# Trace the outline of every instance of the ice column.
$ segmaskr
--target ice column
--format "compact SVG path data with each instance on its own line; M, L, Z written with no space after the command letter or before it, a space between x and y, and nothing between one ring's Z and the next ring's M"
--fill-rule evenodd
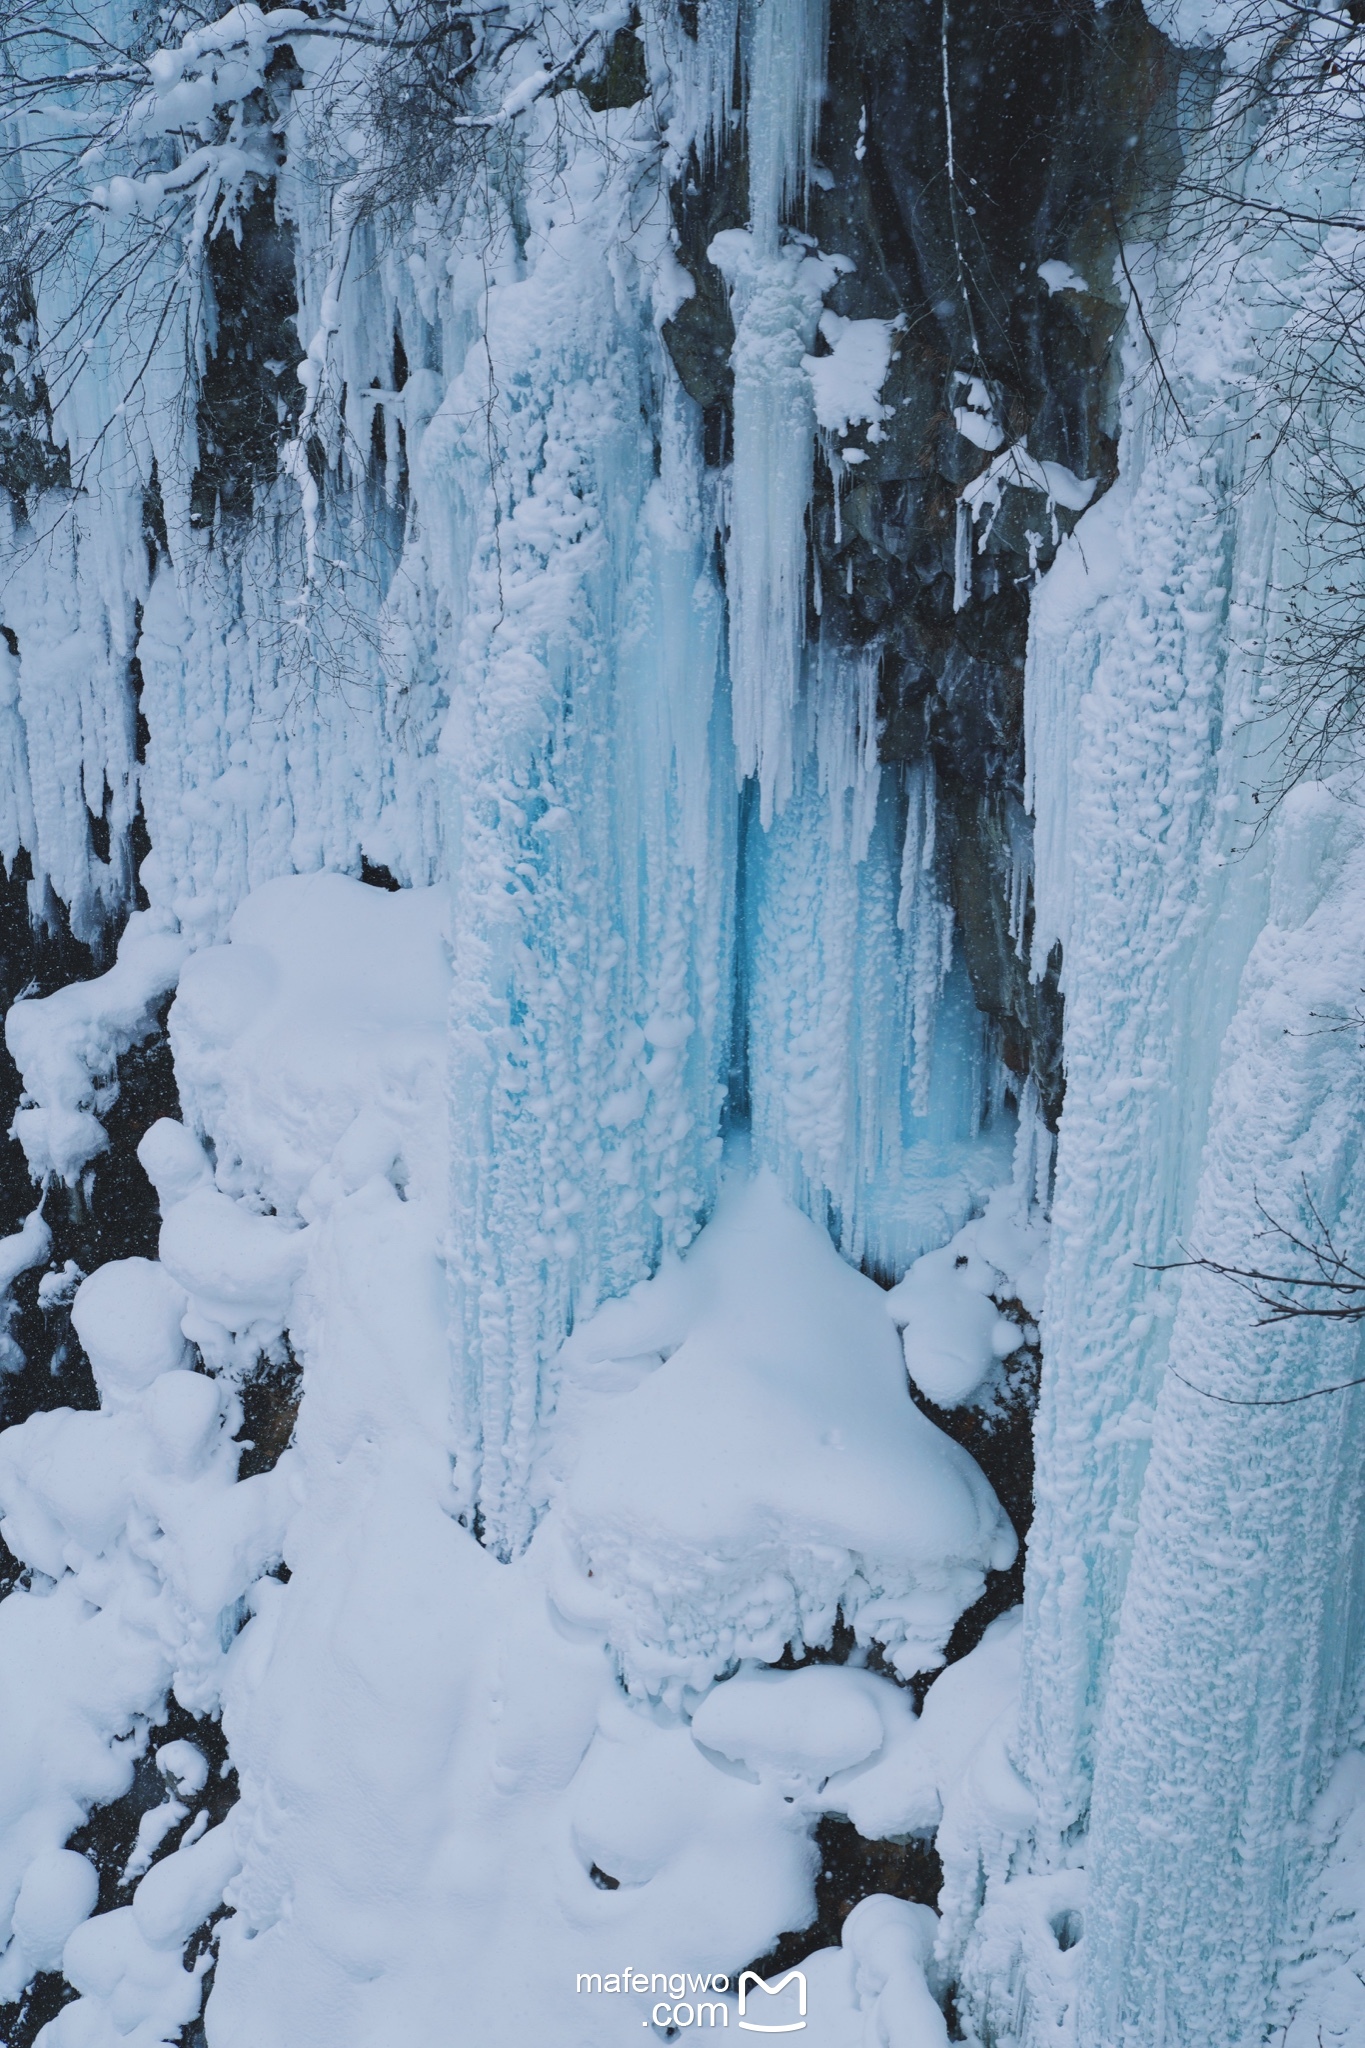
M1271 835L1251 799L1273 747L1261 672L1268 593L1286 582L1269 479L1240 489L1243 422L1234 363L1256 309L1227 275L1211 274L1167 344L1166 361L1193 429L1154 422L1130 385L1119 484L1063 547L1035 602L1027 684L1027 748L1038 820L1034 972L1060 940L1067 1011L1067 1095L1057 1154L1017 1758L1039 1802L1020 1886L993 1877L964 1967L964 2005L978 2031L1051 2038L1062 2005L1056 1946L1029 1918L1030 1888L1090 1879L1086 1931L1066 1981L1080 1984L1082 2048L1258 2039L1304 1812L1338 1741L1357 1620L1354 1396L1298 1404L1296 1395L1353 1375L1355 1346L1341 1331L1263 1330L1231 1282L1158 1271L1187 1246L1238 1265L1273 1259L1258 1202L1302 1232L1310 1200L1350 1256L1359 1254L1358 1116L1342 1038L1309 1018L1345 1013L1361 856L1354 822L1320 792L1299 791ZM1206 321L1215 306L1226 355L1209 357ZM1038 2002L1049 1981L1061 2007Z
M1257 1309L1230 1281L1201 1270L1186 1277L1156 1412L1150 1457L1097 1750L1080 2036L1085 2048L1146 2048L1155 2041L1248 2048L1264 2039L1276 1963L1307 1844L1302 1825L1353 1714L1360 1645L1362 1440L1365 1436L1365 1388L1295 1400L1362 1373L1359 1326L1299 1320L1264 1328ZM1355 1033L1323 1031L1322 1015L1348 1015L1358 998L1365 892L1365 847L1355 815L1317 789L1299 792L1281 826L1270 918L1248 962L1239 1010L1226 1038L1190 1238L1199 1250L1230 1264L1302 1272L1305 1257L1267 1228L1266 1214L1310 1241L1326 1233L1357 1269L1365 1257L1365 1215L1360 1168L1365 1129Z
M802 201L821 99L827 26L826 0L757 0L745 44L751 228L719 234L708 251L728 279L734 320L734 452L726 559L735 745L741 774L759 776L762 820L767 824L792 791L795 766L794 729L801 688L806 621L807 547L805 520L811 487L815 426L813 395L800 359L811 349L824 294L838 277L839 262L817 258L800 242L782 243L783 221Z
M907 1030L911 1111L919 1118L929 1114L935 1026L941 993L952 961L953 919L951 907L941 900L935 883L936 797L934 767L931 755L908 770L906 818L902 849L897 923L905 950Z
M728 872L732 872L734 779L723 721L720 774L711 772L721 658L721 602L707 554L697 421L638 305L619 301L610 256L587 222L554 227L529 275L494 284L484 300L485 333L426 433L422 501L445 535L439 577L457 599L448 639L453 708L446 742L459 843L454 855L452 1052L454 1319L461 1374L457 1481L466 1510L500 1554L515 1552L534 1523L533 1463L553 1395L545 1371L574 1317L647 1273L665 1249L685 1246L709 1197L719 1146L713 1134L729 1040Z
M324 601L304 614L298 602L304 567L294 484L285 479L265 494L252 527L232 548L210 548L190 534L174 565L163 564L147 598L139 650L149 742L140 782L155 853L147 877L152 895L202 941L216 940L245 893L278 874L324 867L355 873L364 855L405 884L426 885L441 872L443 828L437 743L447 691L432 658L428 592L419 574L394 577L388 606L381 603L390 573L347 494L331 492L319 519L320 554L339 566ZM413 613L399 659L380 659L393 612Z
M764 258L754 235L731 229L715 237L709 253L728 279L736 327L734 350L734 459L731 474L726 563L734 737L739 770L759 779L762 822L768 825L792 792L796 762L796 727L802 687L806 624L807 560L806 510L811 488L815 429L813 390L801 360L812 345L824 294L836 279L836 266L793 243Z
M1041 1801L1040 1838L1047 1858L1086 1810L1095 1714L1126 1570L1146 1450L1143 1428L1167 1335L1159 1278L1147 1269L1168 1257L1187 1215L1219 1031L1231 1008L1239 965L1257 925L1255 858L1239 867L1243 923L1216 921L1225 878L1217 838L1205 845L1220 787L1217 752L1231 533L1219 458L1200 437L1151 462L1128 504L1117 491L1101 503L1038 597L1030 651L1028 744L1040 817L1064 806L1069 832L1064 850L1043 835L1033 967L1040 971L1054 936L1063 940L1067 1030L1067 1099L1059 1139L1045 1340L1047 1364L1036 1428L1038 1472L1028 1591L1023 1750Z

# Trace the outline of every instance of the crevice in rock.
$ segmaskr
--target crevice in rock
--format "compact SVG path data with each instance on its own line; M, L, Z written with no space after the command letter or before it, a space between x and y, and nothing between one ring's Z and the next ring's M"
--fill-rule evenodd
M271 1471L292 1440L303 1391L303 1373L286 1336L279 1341L278 1354L263 1357L255 1372L236 1387L243 1413L243 1422L234 1440L242 1446L237 1475L240 1480Z
M806 1928L783 1934L766 1955L747 1966L766 1979L798 1965L817 1949L839 1945L844 1920L858 1903L873 1895L886 1894L935 1907L943 1879L942 1865L931 1839L915 1837L871 1841L859 1835L850 1822L828 1814L820 1819L813 1835L821 1861L815 1882L816 1916Z

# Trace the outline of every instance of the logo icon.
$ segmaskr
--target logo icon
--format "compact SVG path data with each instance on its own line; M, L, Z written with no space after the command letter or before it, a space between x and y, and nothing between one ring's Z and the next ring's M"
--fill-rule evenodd
M782 2033L804 2029L806 2025L806 1981L803 1971L793 1969L775 1982L768 1983L751 1970L745 1970L738 1980L738 2024L741 2029L766 2033ZM776 1996L795 1980L798 1987L798 2012L800 2017L795 2020L781 2023L767 2023L745 2017L747 1993L754 1988L770 1996Z

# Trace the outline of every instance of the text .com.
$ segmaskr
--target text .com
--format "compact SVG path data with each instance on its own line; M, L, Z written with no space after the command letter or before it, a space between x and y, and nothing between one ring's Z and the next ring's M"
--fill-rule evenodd
M703 1993L728 1993L731 1980L722 1974L639 1972L629 1968L618 1973L579 1973L575 1982L578 1993L633 1994L654 1998L649 2018L656 2028L675 2029L707 2026L729 2028L730 2007L717 1998L706 1998ZM802 1971L793 1969L770 1984L752 1970L743 1970L738 1981L738 2027L746 2031L772 2034L803 2030L806 2024L806 1981ZM765 2007L763 2000L774 1999L794 1985L796 1999ZM756 2009L750 2005L755 1993L764 1994ZM770 2013L771 2017L749 2016L754 2011ZM776 2016L793 2008L795 2017Z

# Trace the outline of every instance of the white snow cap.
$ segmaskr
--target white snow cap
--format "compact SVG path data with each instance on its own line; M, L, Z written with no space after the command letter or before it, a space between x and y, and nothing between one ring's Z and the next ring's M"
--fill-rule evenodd
M898 319L852 320L827 310L820 316L819 331L831 350L827 357L803 356L801 365L809 377L814 395L817 422L826 432L846 435L854 424L869 423L868 439L875 442L885 438L881 422L891 418L894 408L883 404L879 395L891 362L895 337L903 323Z
M137 1156L157 1192L163 1216L169 1208L189 1195L195 1188L212 1183L212 1168L201 1144L183 1124L169 1118L160 1118L147 1130L137 1148Z
M186 1296L159 1263L136 1257L105 1264L81 1284L72 1306L72 1323L88 1356L102 1397L127 1398L145 1389L160 1375L183 1365L187 1346L180 1326L187 1307Z
M156 1752L156 1762L159 1771L172 1782L179 1792L192 1796L203 1790L208 1778L208 1764L201 1751L189 1741L182 1739L160 1746Z
M692 1716L692 1737L706 1754L738 1765L756 1781L778 1784L786 1795L847 1818L867 1839L932 1833L941 1812L933 1765L908 1692L881 1675L853 1666L813 1665L787 1671L748 1667L707 1694Z
M50 1970L59 1967L63 1948L72 1931L92 1913L98 1897L98 1875L88 1858L66 1848L42 1853L30 1863L24 1877L13 1913L14 1932L23 1945L31 1969Z
M255 1329L272 1334L285 1327L293 1289L307 1254L304 1234L275 1219L255 1215L210 1186L197 1189L168 1211L161 1230L160 1249L167 1266L193 1296L197 1316L206 1315L225 1330L237 1332Z
M24 1094L13 1125L35 1179L55 1176L73 1185L86 1163L107 1148L108 1140L96 1110L119 1055L153 1031L159 1002L175 985L187 944L164 915L135 911L124 929L114 966L101 976L71 984L44 998L22 998L11 1006L5 1021L5 1039L23 1077Z
M1084 277L1062 259L1050 259L1038 266L1037 274L1047 286L1050 296L1062 291L1089 292L1090 288Z
M883 1725L875 1705L858 1681L862 1675L837 1666L809 1666L793 1672L758 1670L744 1672L708 1693L692 1718L692 1735L699 1744L762 1775L766 1770L820 1779L865 1761L883 1747Z
M1019 1298L1032 1315L1039 1313L1046 1265L1046 1232L1020 1203L1012 1187L993 1192L983 1216L968 1223L947 1245L921 1256L884 1300L887 1311L902 1328L907 1371L920 1391L940 1407L951 1408L967 1403L982 1385L996 1362L1018 1348L1024 1337L1019 1325L1001 1314L994 1298Z
M957 401L954 406L954 419L958 431L983 452L994 453L1004 441L1004 431L995 416L995 409L987 386L981 378L958 372L955 381Z

